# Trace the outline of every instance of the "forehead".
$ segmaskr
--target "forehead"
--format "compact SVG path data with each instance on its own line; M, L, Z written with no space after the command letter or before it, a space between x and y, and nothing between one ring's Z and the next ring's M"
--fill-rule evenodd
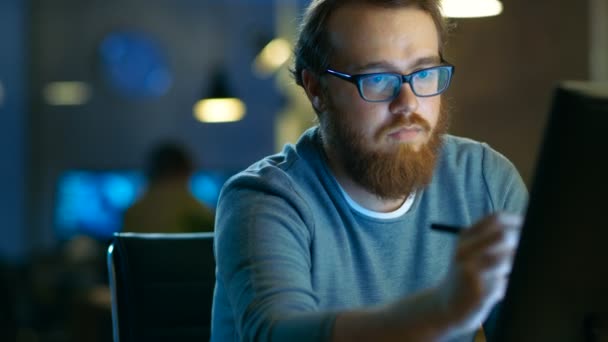
M354 71L368 65L387 65L400 69L406 69L419 58L439 56L439 42L437 29L431 16L427 13L415 7L386 8L365 4L349 4L340 8L333 13L328 22L328 31L332 52L330 60L332 67L340 67L344 70Z

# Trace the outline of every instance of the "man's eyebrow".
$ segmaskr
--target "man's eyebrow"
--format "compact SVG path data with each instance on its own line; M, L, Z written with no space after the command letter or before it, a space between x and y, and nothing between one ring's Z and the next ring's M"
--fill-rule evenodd
M414 69L421 66L432 65L436 65L441 64L442 60L440 56L434 55L436 56L431 56L423 57L418 59L408 67L411 69Z
M395 64L383 60L381 61L377 61L355 66L354 69L356 71L362 71L374 69L397 69ZM434 65L439 65L442 61L441 57L437 55L432 56L428 56L419 58L409 65L407 69L411 70L415 69L421 66Z
M364 71L374 69L389 69L394 68L394 64L387 62L389 61L374 61L376 62L371 62L366 64L360 65L356 65L353 70L360 71Z

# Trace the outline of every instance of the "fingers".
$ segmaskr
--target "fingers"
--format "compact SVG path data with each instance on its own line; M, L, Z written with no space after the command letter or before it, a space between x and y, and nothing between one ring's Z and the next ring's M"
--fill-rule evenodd
M508 267L512 259L519 240L520 230L522 220L519 216L504 214L494 214L483 219L462 234L455 256L457 262L462 263L473 263L482 270L498 266L505 269L500 273L509 272Z
M493 301L501 299L507 284L520 234L521 218L517 216L505 214L494 214L483 219L462 234L456 252L454 262L462 280L478 290L475 291L482 301Z
M521 216L505 213L495 213L484 218L468 229L463 232L463 237L476 237L481 238L492 233L492 232L506 230L519 230L522 224L522 220Z
M445 301L450 312L464 329L481 323L496 302L503 298L507 287L508 277L519 238L522 220L519 216L504 214L494 214L483 219L470 228L461 233L451 269L446 280L441 287L446 295Z
M485 254L477 263L480 269L486 272L494 268L492 273L500 275L508 275L510 271L510 265L515 253L515 249L504 249L502 250Z

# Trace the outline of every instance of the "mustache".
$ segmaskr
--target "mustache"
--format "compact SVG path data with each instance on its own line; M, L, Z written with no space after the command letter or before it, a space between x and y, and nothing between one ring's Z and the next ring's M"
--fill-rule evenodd
M378 131L377 137L381 137L396 129L407 126L411 126L416 125L421 127L424 131L429 132L431 131L431 125L420 115L416 113L413 113L406 117L402 115L398 115L395 119L385 126Z

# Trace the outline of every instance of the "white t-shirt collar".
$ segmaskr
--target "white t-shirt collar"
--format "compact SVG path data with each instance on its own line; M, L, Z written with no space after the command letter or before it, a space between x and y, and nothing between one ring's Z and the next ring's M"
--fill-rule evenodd
M349 205L352 209L366 216L378 219L390 219L397 218L405 214L409 211L413 204L415 199L416 192L412 192L403 203L400 207L395 210L391 212L379 212L367 209L363 207L353 200L348 194L336 180L336 183L342 194Z

